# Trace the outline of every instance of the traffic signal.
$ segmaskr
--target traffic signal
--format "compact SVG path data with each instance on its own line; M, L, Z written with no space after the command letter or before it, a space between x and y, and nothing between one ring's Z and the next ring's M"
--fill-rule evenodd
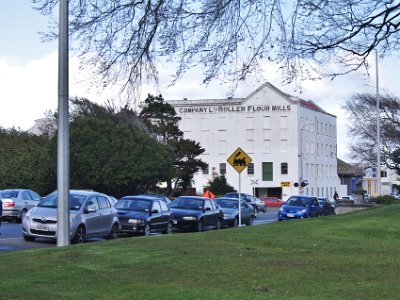
M294 184L294 187L298 187L299 185L298 181L297 183L296 181Z

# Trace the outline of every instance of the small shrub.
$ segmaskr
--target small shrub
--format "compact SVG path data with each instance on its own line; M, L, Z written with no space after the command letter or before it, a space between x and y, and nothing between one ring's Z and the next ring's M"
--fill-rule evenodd
M392 196L388 195L382 195L384 196L380 196L372 198L371 199L370 201L372 202L376 202L378 204L399 204L400 202L398 199Z

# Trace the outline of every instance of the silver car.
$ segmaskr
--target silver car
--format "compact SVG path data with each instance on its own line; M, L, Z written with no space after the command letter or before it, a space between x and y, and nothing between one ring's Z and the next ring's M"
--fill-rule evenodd
M8 189L0 191L0 204L2 204L2 220L17 221L15 222L21 223L27 211L38 204L42 199L40 195L33 191L28 189Z
M94 237L102 237L110 239L115 239L118 237L119 223L117 210L114 207L107 195L93 191L71 190L69 199L70 211L70 237L72 243L80 243L84 242L85 238ZM57 192L53 192L42 200L37 206L28 211L22 223L22 233L25 240L32 241L36 238L44 238L57 239L57 200L58 202Z

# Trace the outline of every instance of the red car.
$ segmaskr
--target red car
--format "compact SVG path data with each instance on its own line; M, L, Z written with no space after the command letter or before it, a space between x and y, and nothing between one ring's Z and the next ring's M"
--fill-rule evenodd
M281 205L285 203L285 202L280 199L276 197L266 197L262 198L262 200L267 207L280 207Z

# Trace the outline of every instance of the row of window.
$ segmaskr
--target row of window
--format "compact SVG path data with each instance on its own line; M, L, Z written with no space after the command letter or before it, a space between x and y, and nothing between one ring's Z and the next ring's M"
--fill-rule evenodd
M318 121L308 120L307 117L304 121L303 119L302 128L305 130L311 132L316 132L317 134L321 134L333 137L336 137L336 127L335 125L322 122Z
M314 147L314 143L305 141L303 147L304 153L313 155L314 153L318 155L329 157L334 157L336 154L336 146L332 145L316 143L315 149Z
M273 163L271 162L263 162L262 165L262 180L265 181L273 181ZM288 173L288 163L284 162L282 163L281 164L281 175L287 175ZM226 173L226 168L227 164L225 163L220 163L219 166L219 174L221 175L225 175ZM247 167L247 174L250 175L254 175L254 163L250 163ZM204 176L209 174L209 166L207 163L207 166L203 171Z
M329 176L336 176L336 166L332 165L315 164L311 164L305 163L305 175L307 178L314 175L318 176L322 175ZM262 162L262 181L273 181L273 162ZM288 163L283 161L280 165L280 175L288 175ZM219 163L219 174L224 175L226 174L226 163ZM250 163L247 168L247 175L254 175L254 163ZM202 170L204 175L209 175L209 166L207 165L206 169Z

